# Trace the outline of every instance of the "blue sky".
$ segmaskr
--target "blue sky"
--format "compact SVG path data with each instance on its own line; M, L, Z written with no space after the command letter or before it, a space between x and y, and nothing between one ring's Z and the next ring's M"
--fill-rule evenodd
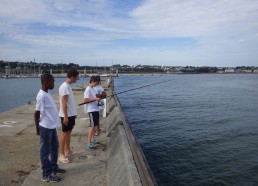
M109 66L113 64L144 65L187 66L258 66L258 0L252 0L125 0L40 0L1 0L0 13L0 60L17 61L33 61L55 63L76 63L81 65L100 66Z

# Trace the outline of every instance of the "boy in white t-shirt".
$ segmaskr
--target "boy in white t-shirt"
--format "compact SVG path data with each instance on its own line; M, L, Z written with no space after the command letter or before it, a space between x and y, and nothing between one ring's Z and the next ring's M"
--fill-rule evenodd
M62 128L62 132L60 136L59 160L59 162L66 163L70 163L70 160L67 158L77 152L72 151L71 148L70 144L71 140L71 134L73 129L75 125L75 120L77 115L76 104L75 106L75 101L72 89L71 84L76 82L79 78L79 72L74 68L70 68L67 73L67 78L66 80L59 88L60 108L59 115L61 119Z
M100 100L101 99L96 96L97 94L97 93L94 88L95 87L98 85L99 81L99 80L96 76L92 76L90 80L90 82L89 86L85 89L84 94L84 111L89 114L90 124L89 131L88 135L86 148L90 149L90 150L94 149L93 145L98 143L94 138L95 129L94 128L99 125L99 112L98 103Z
M60 126L60 120L57 108L53 99L48 90L52 90L54 87L54 80L53 76L48 74L41 75L41 82L42 86L40 91L38 93L36 99L37 100L34 117L35 121L36 129L36 134L40 136L40 156L43 174L42 181L49 182L59 182L60 178L54 175L56 174L65 173L65 170L59 168L58 164L57 164L59 144L57 134L56 128Z
M101 98L103 99L107 96L106 92L105 92L103 87L101 85L101 81L100 76L95 76L98 78L98 82L97 86L93 87L95 90L97 94L96 96ZM101 102L100 100L98 104L99 110L99 114L102 115L103 113L103 111L105 107L104 103L105 104L101 99ZM100 125L98 124L95 128L95 136L97 136L101 133L99 132L104 132L100 129Z

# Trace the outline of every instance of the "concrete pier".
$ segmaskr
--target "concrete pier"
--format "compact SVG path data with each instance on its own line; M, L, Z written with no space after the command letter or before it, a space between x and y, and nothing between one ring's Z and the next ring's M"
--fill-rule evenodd
M83 91L86 85L82 85L79 87L74 88L74 94L77 105L77 110L78 113L75 127L72 133L71 147L78 153L69 157L71 163L67 164L57 163L68 172L60 176L62 181L54 184L59 185L81 185L120 186L157 185L138 143L128 123L121 106L116 96L107 97L107 117L101 117L100 125L101 129L105 131L95 138L101 143L96 145L96 149L92 151L85 149L89 123L88 115L84 114L83 110L83 106L78 106L83 100ZM52 183L43 183L41 180L41 171L39 155L39 137L35 133L35 129L33 117L35 102L22 106L7 112L0 113L0 149L1 147L0 160L1 164L0 169L0 185L21 185L25 186L34 185L52 185ZM113 82L109 80L104 82L103 86L109 95L116 94L113 90ZM58 96L54 94L54 99L59 109ZM60 128L57 133L61 133Z

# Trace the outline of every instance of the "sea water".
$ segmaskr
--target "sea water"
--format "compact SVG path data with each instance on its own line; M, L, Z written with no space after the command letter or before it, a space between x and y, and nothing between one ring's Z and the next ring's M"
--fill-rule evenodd
M0 112L3 112L11 109L21 105L28 104L28 103L36 100L36 96L41 87L41 82L40 78L9 78L11 79L0 78ZM54 89L49 91L51 94L58 93L59 86L67 79L65 78L55 78L55 85ZM81 78L75 83L77 84L72 84L72 86L75 86L89 81L89 78Z
M258 185L258 74L196 74L194 75L134 76L124 76L120 77L115 80L115 89L117 93L127 90L154 83L154 85L128 92L118 95L120 101L131 126L142 148L148 162L153 172L159 186L174 185L186 186L239 185Z
M195 75L131 76L121 76L114 79L116 93L151 84L154 85L120 94L118 96L130 124L140 144L157 181L160 186L174 185L187 186L211 186L223 185L227 186L244 185L258 185L258 74L196 74ZM40 88L40 78L18 78L16 79L0 79L0 112L2 112L34 100ZM55 78L55 89L50 93L57 93L60 85L64 82L65 78ZM76 84L88 82L89 78L81 78Z

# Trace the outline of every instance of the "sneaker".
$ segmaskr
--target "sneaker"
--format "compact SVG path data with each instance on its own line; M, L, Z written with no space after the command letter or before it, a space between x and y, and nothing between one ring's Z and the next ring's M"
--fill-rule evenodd
M92 140L94 141L91 141L92 146L93 145L99 144L101 143L96 140Z
M94 150L94 147L90 144L91 145L86 145L86 148L90 150Z
M66 172L66 170L59 168L55 170L54 169L53 174L62 174Z
M42 177L41 181L42 180L44 182L59 182L61 179L57 176L56 176L53 174L49 175L51 176Z

